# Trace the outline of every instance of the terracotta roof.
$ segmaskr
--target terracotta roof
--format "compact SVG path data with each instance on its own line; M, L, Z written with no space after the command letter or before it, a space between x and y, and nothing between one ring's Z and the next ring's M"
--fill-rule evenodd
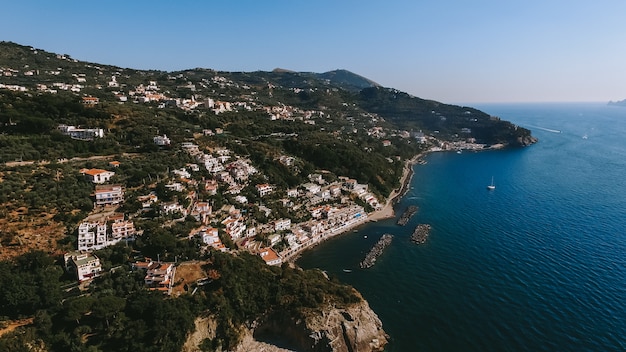
M263 250L259 253L263 254L261 256L266 263L279 259L278 255L276 253L273 249L269 248Z
M158 270L166 270L173 264L169 263L165 263L161 264L161 265Z
M79 171L83 174L87 174L88 175L93 176L104 173L109 172L109 171L101 169L82 169Z

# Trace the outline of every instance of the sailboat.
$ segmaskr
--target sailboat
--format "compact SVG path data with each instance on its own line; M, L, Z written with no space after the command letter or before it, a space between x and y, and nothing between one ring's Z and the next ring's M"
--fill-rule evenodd
M494 190L495 188L495 186L493 176L492 177L491 184L487 186L487 189L490 190Z

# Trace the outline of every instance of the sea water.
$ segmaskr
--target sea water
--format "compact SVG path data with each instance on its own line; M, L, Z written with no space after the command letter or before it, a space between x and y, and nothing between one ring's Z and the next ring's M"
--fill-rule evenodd
M428 154L426 165L415 165L410 190L394 208L398 217L408 205L419 205L419 211L404 228L394 224L397 218L370 223L353 232L338 236L303 254L298 264L305 268L320 268L358 289L381 319L385 330L392 338L386 351L625 351L626 344L626 109L599 103L571 104L497 104L476 106L482 110L532 130L540 142L529 147L496 151ZM358 269L358 263L383 233L394 234L394 240L371 269ZM433 225L426 244L412 244L408 238L418 223ZM496 190L487 190L493 176Z

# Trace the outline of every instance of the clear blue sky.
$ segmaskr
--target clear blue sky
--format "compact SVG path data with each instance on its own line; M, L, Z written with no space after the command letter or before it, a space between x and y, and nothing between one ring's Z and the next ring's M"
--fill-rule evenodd
M373 1L367 0L330 0L171 1L117 0L95 1L75 0L47 1L20 0L3 2L0 14L0 39L72 56L77 59L140 69L176 70L199 67L230 71L266 71L279 67L299 71L323 72L343 68L371 79L384 86L396 88L420 97L450 103L540 101L605 101L626 99L626 0L567 1L563 0L534 0L518 1L496 0L428 0Z

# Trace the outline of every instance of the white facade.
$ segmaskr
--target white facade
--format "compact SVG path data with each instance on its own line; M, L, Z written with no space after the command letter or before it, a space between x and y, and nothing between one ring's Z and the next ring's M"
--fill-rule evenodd
M135 227L133 222L129 220L119 220L111 223L111 240L115 242L115 243L120 241L123 239L127 239L133 237L136 233Z
M153 142L157 145L162 146L166 146L171 144L171 140L164 134L163 136L157 136L153 137Z
M92 140L96 138L104 138L104 133L103 129L99 128L87 129L77 128L74 126L63 125L59 125L58 128L62 133L69 136L73 139L86 140Z
M78 280L82 282L95 277L99 276L100 272L102 271L101 264L98 257L90 253L72 252L64 254L65 265L67 270L72 270L76 273Z
M101 184L107 182L115 175L115 172L99 169L81 169L80 172L88 178L91 183Z
M273 190L272 186L268 184L260 184L256 186L257 191L261 197L265 196L271 193Z
M95 223L89 222L84 222L79 225L78 232L78 242L77 249L80 251L90 251L102 249L108 245L107 236L107 228L106 223L96 222Z
M274 224L274 230L276 231L289 230L291 226L291 219L287 218L283 219L280 219L275 221Z
M108 185L104 186L96 186L95 195L96 205L112 205L121 203L124 199L123 198L124 194L123 189L120 185Z

